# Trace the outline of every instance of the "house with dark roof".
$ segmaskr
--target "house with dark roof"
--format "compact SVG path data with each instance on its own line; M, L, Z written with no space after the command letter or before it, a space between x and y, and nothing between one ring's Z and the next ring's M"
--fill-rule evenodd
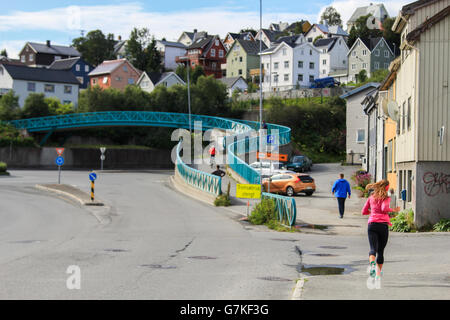
M80 89L86 89L89 84L89 77L88 75L94 68L81 57L72 58L57 60L55 61L47 68L55 70L68 70L73 73L80 83Z
M325 19L324 24L313 24L309 30L309 31L305 33L305 38L306 36L307 41L313 43L315 39L319 37L326 38L341 36L342 37L347 41L349 34L345 31L339 26L333 25L332 26L328 25L326 20Z
M254 41L255 41L255 39L251 32L235 33L233 33L229 32L223 41L224 45L225 46L227 50L229 50L234 42L239 39L241 40Z
M312 45L320 51L319 66L320 78L329 77L331 72L335 72L339 70L347 72L348 60L347 54L349 49L344 38L340 36L336 37L319 39Z
M260 65L260 58L259 54L260 50L260 45L259 41L244 40L238 39L232 44L226 55L226 77L228 78L241 76L245 79L248 79L250 76L250 70L255 69L259 69ZM262 45L262 49L264 50L268 49L264 43Z
M0 64L0 92L5 92L13 90L15 94L19 96L19 104L22 108L29 94L34 93L42 93L47 97L53 97L58 98L63 104L69 104L78 105L79 82L72 72L67 70L58 70L43 68L37 68L33 67L8 64Z
M19 53L20 61L25 64L29 66L38 67L48 66L56 60L65 59L73 57L80 57L81 55L74 47L68 46L64 46L51 44L50 39L44 44L31 42L27 42L24 47Z
M284 35L285 34L281 31L275 31L268 29L261 29L257 34L254 39L259 42L260 36L262 41L268 48L272 46L272 44L276 42L278 38Z
M207 76L212 75L216 78L221 78L223 74L221 66L226 63L226 49L218 35L212 36L208 35L204 37L196 39L187 49L186 55L176 57L176 63L184 63L188 62L192 70L197 66L201 66Z
M178 42L174 42L163 40L156 40L156 46L157 50L161 53L162 61L163 66L167 70L175 70L178 65L176 62L176 56L184 56L186 52L186 46L182 43Z
M104 89L109 88L114 88L122 90L128 85L136 84L142 72L134 67L132 64L125 59L119 59L117 60L111 60L105 61L98 66L88 74L90 81L90 86L95 86L97 85Z
M161 85L168 88L172 86L177 84L184 85L186 84L176 73L172 72L158 73L160 72L153 72L148 74L144 71L139 78L136 84L143 90L147 92L152 92L156 87Z
M178 42L183 44L187 47L189 46L198 40L198 39L208 37L208 33L206 31L202 31L198 32L195 28L193 32L188 32L184 31L180 36L177 41Z
M378 37L374 38L358 38L348 52L348 81L357 81L356 76L361 70L366 70L368 78L374 71L382 69L388 69L389 65L394 59L396 55L394 52L398 52L393 43L389 43L382 37Z
M118 36L118 40L115 42L113 52L114 57L116 57L116 59L122 59L127 58L126 49L128 40L122 40L122 36Z
M230 98L232 96L234 91L244 92L248 89L248 85L244 78L241 76L237 76L239 77L226 77L219 79L227 88L227 91Z

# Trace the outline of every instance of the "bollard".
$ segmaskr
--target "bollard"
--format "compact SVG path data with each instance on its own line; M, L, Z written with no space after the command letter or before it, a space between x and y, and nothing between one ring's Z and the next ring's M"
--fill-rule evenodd
M91 181L91 201L94 201L94 197L95 199L94 194L95 182L93 181Z

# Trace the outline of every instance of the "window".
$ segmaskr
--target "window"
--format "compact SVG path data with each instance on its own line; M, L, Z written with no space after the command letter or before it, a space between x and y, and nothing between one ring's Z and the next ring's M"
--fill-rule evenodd
M65 105L70 104L71 104L71 101L69 100L65 100L64 99L63 104L67 104Z
M303 74L298 74L298 80L299 82L303 82Z
M303 61L298 61L298 68L303 68Z
M407 130L409 131L411 128L411 97L408 98L407 113Z
M219 46L219 41L217 38L215 41L215 46Z
M274 76L274 82L278 82L278 76L276 73Z
M216 63L214 62L212 62L212 68L214 71L217 67Z
M362 67L363 69L367 69L367 63L362 63Z
M26 61L25 55L22 55L21 58L21 62L23 63L27 62Z
M29 56L29 60L31 63L34 59L34 56L35 55L31 54Z
M219 50L219 57L222 58L224 57L224 51L223 50Z
M315 76L311 75L309 77L309 82L314 82L314 77Z
M134 79L132 78L128 78L128 84L134 84Z
M211 57L215 57L216 53L215 49L211 49Z
M240 76L241 74L242 76L242 69L239 69L238 71Z
M389 57L389 51L388 50L384 50L384 57Z
M375 62L374 65L374 69L379 69L379 62Z
M326 61L328 60L324 59L323 60L323 65L326 65Z
M413 171L409 170L407 172L407 182L406 180L407 186L407 202L411 202L412 196L411 198L412 190L412 172Z
M357 56L356 55L356 51L353 51L352 54L353 57Z
M128 69L126 65L123 66L123 71L128 72Z
M285 48L284 47L282 52L283 56L286 56L287 54L287 49Z
M380 54L380 50L378 49L377 48L374 52L375 56L379 56Z
M116 77L115 80L119 82L123 79L120 77Z
M406 112L405 108L406 106L406 102L403 102L402 106L401 123L401 129L403 134L405 131L405 118Z
M289 68L289 61L285 61L284 64L284 68Z
M382 41L380 44L380 47L384 47L384 43Z
M322 72L324 74L326 74L326 70L324 68Z
M76 64L76 68L75 68L78 73L80 70L80 65L78 64Z
M278 69L278 67L279 63L277 62L275 62L274 65L274 69Z
M67 94L72 94L72 86L68 85L65 85L64 88L64 93Z
M327 51L327 49L323 49L323 53L326 53Z
M393 157L392 159L393 153L393 140L389 140L387 148L387 161L386 166L387 172L392 172L393 166Z
M401 192L403 189L403 170L400 170L399 173L399 191Z
M97 79L95 78L93 78L92 81L94 85L97 83Z
M365 130L363 129L358 129L357 132L357 137L356 142L359 143L364 143L365 141Z
M85 68L85 72L89 72L89 66L86 65Z
M289 81L289 74L284 74L284 81Z
M308 40L308 42L312 42L313 38L312 40L312 37L309 37Z
M239 57L239 61L242 62L243 61L243 57Z
M352 64L351 66L352 70L355 70L356 68L356 64Z
M108 82L108 77L104 77L103 80L103 84L107 84Z
M304 50L302 49L301 51L301 55L304 55Z
M45 84L44 87L44 91L47 92L55 92L55 86L51 84Z
M269 63L266 64L267 68L268 70L269 68Z
M388 69L389 68L389 64L388 63L384 63L384 69Z
M312 69L314 69L314 62L310 62L309 64L309 68Z
M33 92L35 92L36 88L36 84L34 83L27 83L27 90Z
M362 55L365 56L367 55L367 50L365 49L363 50L362 51Z
M312 50L310 50L310 55L312 55Z

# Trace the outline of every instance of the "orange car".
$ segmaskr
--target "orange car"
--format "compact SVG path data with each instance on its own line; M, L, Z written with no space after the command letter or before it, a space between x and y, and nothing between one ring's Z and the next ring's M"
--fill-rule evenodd
M282 193L287 195L292 196L297 193L304 193L308 196L310 196L316 191L316 186L313 178L308 175L304 174L292 173L284 173L275 175L271 176L270 191L272 193ZM264 190L269 191L268 187L269 179L263 179L263 184Z

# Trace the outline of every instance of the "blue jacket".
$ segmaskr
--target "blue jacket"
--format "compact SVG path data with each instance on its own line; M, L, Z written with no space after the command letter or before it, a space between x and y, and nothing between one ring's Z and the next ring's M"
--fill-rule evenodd
M348 181L344 179L340 179L336 180L332 188L332 192L334 192L335 196L339 198L347 198L347 192L349 196L350 194L351 196L351 190L350 185Z

